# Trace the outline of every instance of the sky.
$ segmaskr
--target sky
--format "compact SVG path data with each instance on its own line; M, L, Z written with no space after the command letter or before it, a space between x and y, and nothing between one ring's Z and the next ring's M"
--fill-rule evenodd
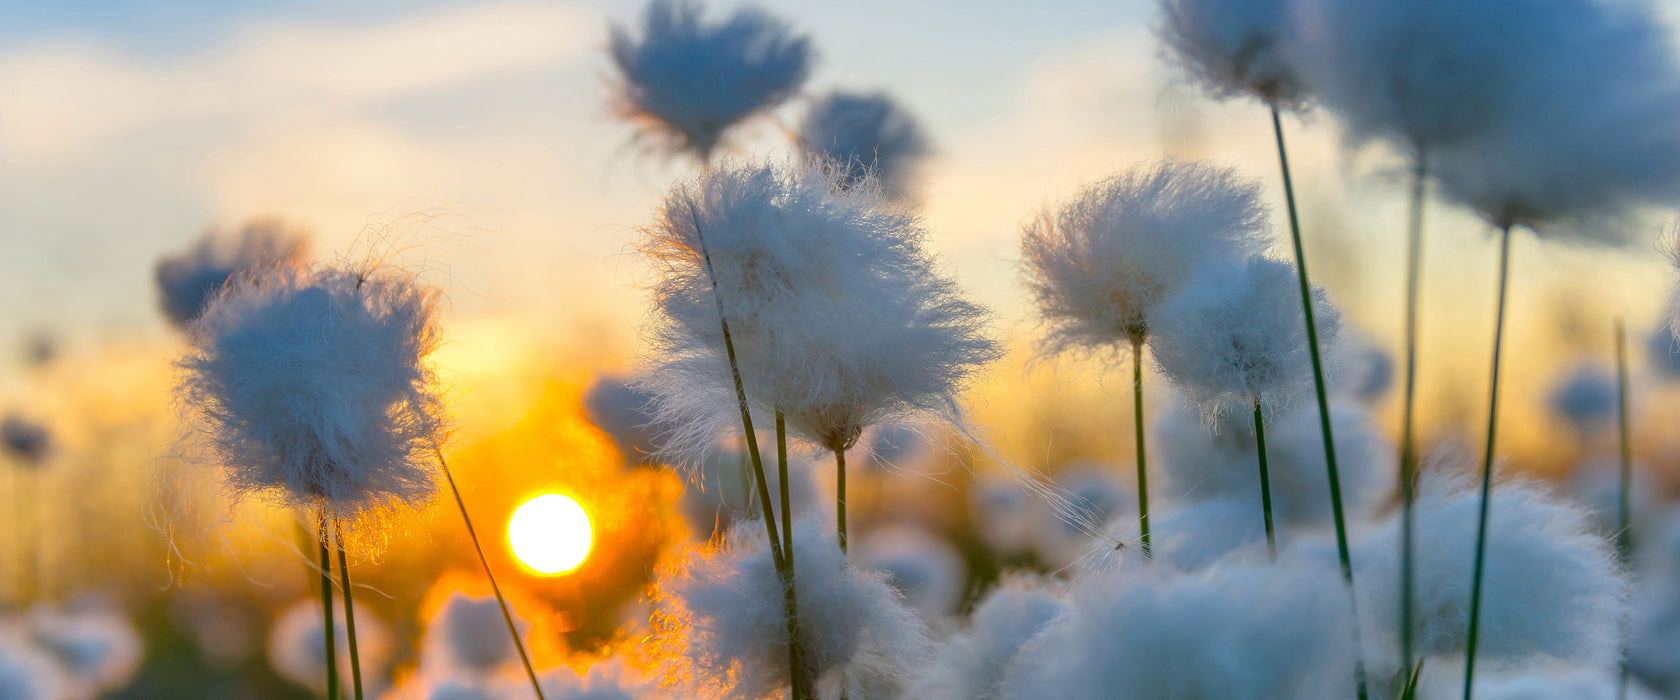
M44 331L80 347L172 336L157 312L151 265L213 226L232 227L254 217L277 217L314 230L317 257L358 256L370 240L399 241L403 263L428 268L447 291L456 323L515 328L533 343L604 343L622 358L632 354L647 278L628 249L669 183L686 176L692 164L632 149L630 128L611 118L607 26L637 19L642 2L495 2L32 2L0 1L0 299L0 348ZM791 0L757 3L812 38L818 57L806 94L741 133L737 155L785 158L786 136L812 97L834 89L886 91L918 117L937 148L918 191L934 246L966 290L998 312L1000 332L1024 349L1036 331L1016 265L1020 222L1094 178L1164 155L1215 159L1265 183L1279 212L1283 204L1269 120L1255 102L1210 102L1160 57L1152 1ZM1390 348L1399 336L1404 184L1387 153L1348 151L1330 114L1287 116L1311 269L1360 330ZM1607 353L1611 314L1622 314L1639 335L1656 326L1673 277L1656 246L1665 218L1653 216L1627 251L1578 250L1520 236L1513 261L1513 393L1532 400L1556 367L1582 353ZM1433 204L1427 224L1424 397L1482 385L1491 316L1495 244L1485 225L1442 204ZM1283 216L1277 213L1277 255L1287 255ZM714 16L736 4L708 3Z

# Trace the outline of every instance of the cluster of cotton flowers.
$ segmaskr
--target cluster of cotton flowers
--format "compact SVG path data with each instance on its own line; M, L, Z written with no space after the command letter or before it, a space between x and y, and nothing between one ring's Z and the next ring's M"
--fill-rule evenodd
M915 119L884 94L858 94L839 92L824 96L811 107L800 130L799 139L806 152L829 160L842 170L837 182L843 187L854 186L872 174L890 194L903 194L909 189L915 168L929 150L927 140Z
M1304 77L1293 64L1298 59L1294 50L1294 25L1289 16L1292 0L1162 0L1163 21L1158 32L1181 66L1213 94L1223 97L1251 95L1280 108L1301 108L1311 99Z
M63 605L40 603L18 615L0 616L0 698L23 700L89 700L126 687L140 665L143 649L139 634L132 622L116 609L102 601L87 599Z
M277 615L270 628L267 647L269 661L274 670L287 680L318 693L325 693L327 683L326 648L321 601L307 599L295 602ZM393 644L392 636L380 619L358 604L353 607L363 683L377 696L382 685L383 671L392 658ZM348 630L341 602L333 617L337 670L341 689L352 685Z
M844 452L872 425L918 417L963 423L958 394L977 371L1001 352L984 334L987 311L962 299L923 247L926 233L917 217L887 201L869 180L842 189L834 170L819 164L787 165L728 162L671 191L645 236L642 252L660 269L654 292L657 312L646 339L651 351L638 387L652 394L658 424L666 430L665 451L688 464L714 448L719 436L740 433L733 372L737 368L747 398L765 415L785 414L789 435L826 451ZM734 362L726 357L723 322L732 335Z
M184 373L181 398L204 419L216 463L224 465L226 481L236 492L259 494L306 509L324 508L346 520L401 504L422 502L434 492L434 457L448 425L427 356L439 341L438 291L418 284L411 275L391 268L273 267L242 278L227 286L190 328L190 349L178 364Z
M745 522L732 530L721 547L694 548L662 570L656 582L655 647L661 652L663 680L696 697L766 697L789 685L781 584L759 525ZM829 523L806 519L793 524L799 632L807 666L828 698L844 688L851 697L874 697L906 686L932 654L927 627L882 574L855 568L840 550Z
M854 554L855 560L861 568L886 574L888 583L903 596L907 605L918 613L930 627L943 626L948 616L955 613L967 588L969 570L959 552L945 539L922 528L908 525L891 525L860 534L857 538Z
M681 0L656 0L649 5L639 38L620 26L612 29L610 55L617 69L615 106L619 116L640 126L643 136L706 161L731 127L754 115L770 109L797 93L808 75L811 52L807 39L794 36L781 22L757 9L740 9L720 24L703 23L699 5Z
M307 260L308 234L276 220L258 220L246 224L235 231L226 232L213 229L205 233L189 248L177 254L160 259L156 264L155 277L161 309L170 322L183 329L189 326L229 282L243 275L268 267L293 267Z
M964 628L943 641L933 661L904 696L931 700L996 700L1006 671L1023 646L1067 609L1060 583L1045 578L1022 575L1008 575L976 604Z

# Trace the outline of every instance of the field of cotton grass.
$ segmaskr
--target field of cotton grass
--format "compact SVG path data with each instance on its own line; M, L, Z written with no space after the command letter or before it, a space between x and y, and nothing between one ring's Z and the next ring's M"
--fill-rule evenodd
M1474 698L1514 700L1680 698L1680 315L1661 285L1618 296L1613 261L1680 258L1680 31L1640 0L1161 0L1148 6L1162 82L1254 122L1270 168L1170 150L1034 196L1009 227L1018 324L979 300L926 212L944 139L884 90L817 91L825 32L758 8L656 0L598 28L599 119L619 122L617 158L646 182L636 223L595 222L554 236L615 236L636 309L623 345L598 327L458 316L452 301L475 281L453 271L436 241L474 238L446 208L370 213L365 229L326 235L285 215L215 226L149 264L160 335L19 333L4 392L4 605L0 609L0 699L205 698L660 700ZM1329 176L1394 198L1379 227L1398 257L1337 243L1316 179ZM1294 143L1334 135L1339 168L1291 169ZM1515 281L1560 253L1583 260L1556 291ZM1474 224L1484 251L1430 228L1444 219ZM1432 310L1443 283L1492 292ZM1434 245L1488 264L1436 271ZM1397 289L1355 284L1375 269Z

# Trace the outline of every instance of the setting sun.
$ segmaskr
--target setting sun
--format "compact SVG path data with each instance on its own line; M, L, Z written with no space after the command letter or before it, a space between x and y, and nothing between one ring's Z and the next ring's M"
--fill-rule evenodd
M588 515L573 498L561 494L545 494L528 500L515 510L508 522L508 540L517 559L529 568L543 574L559 574L571 571L582 563L590 551L592 542L592 530Z

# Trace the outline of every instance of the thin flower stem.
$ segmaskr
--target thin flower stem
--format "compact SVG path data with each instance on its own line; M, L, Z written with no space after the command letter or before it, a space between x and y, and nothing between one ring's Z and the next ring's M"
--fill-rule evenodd
M1414 431L1414 416L1417 356L1419 295L1421 275L1422 237L1426 187L1426 149L1419 143L1411 196L1411 213L1409 222L1405 321L1405 343L1402 422L1399 467L1399 490L1401 501L1401 564L1399 636L1402 654L1402 669L1411 669L1414 660L1413 635L1415 568L1415 490L1417 475L1417 449Z
M1304 253L1301 231L1278 108L1272 104L1271 115L1289 216L1293 249L1299 280L1308 343L1320 420L1338 551L1344 581L1351 594L1354 589L1353 574L1329 409L1315 321L1311 301L1311 291ZM1350 595L1350 604L1354 607L1352 618L1356 683L1358 699L1366 700L1368 693L1356 601Z
M1143 346L1141 338L1132 338L1132 357L1137 481L1138 487L1137 491L1140 513L1140 531L1141 551L1146 562L1152 558L1152 553L1149 518L1144 419L1141 361Z
M778 541L772 504L737 358L715 272L699 221L698 213L691 208L690 212L705 267L712 289L727 357L731 372L746 441L753 468L773 563L778 571L784 590L784 612L787 622L790 664L789 673L793 700L805 700L816 696L814 686L803 663L803 653L797 633L798 628L794 570L791 561L791 535L785 544Z
M352 584L342 537L342 531L338 519L333 517L333 526L343 599L349 653L352 673L354 700L363 700L363 687L352 595Z
M1505 225L1501 230L1497 304L1489 403L1489 414L1482 471L1481 494L1468 626L1464 691L1465 700L1472 698L1474 671L1479 629L1479 615L1485 566L1487 534L1492 486L1493 463L1495 454L1500 363L1508 286L1511 225Z
M847 469L844 449L834 449L836 460L836 488L837 532L838 544L843 554L848 551L847 502Z
M336 643L336 628L334 617L331 572L331 561L328 549L328 535L324 505L318 517L317 545L320 565L318 571L322 604L327 696L328 700L336 700L339 696L339 678L337 670Z
M543 693L519 632L513 620L510 609L485 556L460 492L440 448L434 448L442 472L445 476L464 523L467 533L500 607L503 617L537 699L545 700Z
M814 690L809 686L804 673L803 651L798 639L796 586L793 574L794 570L792 524L785 417L781 411L777 411L775 424L778 459L779 493L781 508L782 537L785 545L783 550L786 572L783 584L785 621L790 669L790 681L796 698L815 697Z
M1619 558L1624 569L1631 566L1631 509L1630 498L1632 463L1632 444L1628 400L1629 389L1625 329L1622 319L1617 318L1614 323L1618 389L1618 413L1620 448L1620 469L1617 542ZM1625 616L1622 621L1621 640L1622 647L1618 662L1617 699L1623 700L1627 697L1630 671L1627 659L1627 648L1628 622Z
M1276 563L1277 554L1267 456L1265 441L1263 410L1261 400L1255 399L1253 411L1253 419L1254 423L1265 531L1269 562Z

